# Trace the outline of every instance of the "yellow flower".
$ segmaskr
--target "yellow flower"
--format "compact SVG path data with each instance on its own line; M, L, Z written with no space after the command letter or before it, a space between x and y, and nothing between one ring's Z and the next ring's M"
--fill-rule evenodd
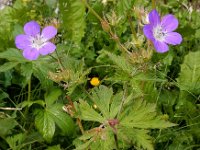
M90 80L90 84L94 86L98 86L100 83L100 81L98 77L94 77Z

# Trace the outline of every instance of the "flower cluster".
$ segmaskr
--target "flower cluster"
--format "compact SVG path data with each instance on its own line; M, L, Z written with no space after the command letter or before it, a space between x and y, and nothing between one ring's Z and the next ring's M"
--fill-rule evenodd
M179 33L175 32L173 32L178 26L178 21L174 16L170 14L166 15L160 21L160 17L157 11L156 10L152 10L149 14L149 21L150 23L144 26L143 31L146 37L153 42L155 48L157 52L162 53L166 52L170 49L169 48L167 44L177 45L181 43L182 41L182 37Z
M31 60L36 60L39 56L40 55L46 55L51 53L55 51L56 47L52 42L49 42L49 40L53 38L57 34L57 30L56 28L52 26L48 26L43 29L41 33L40 32L40 26L37 22L33 21L30 21L24 25L24 30L25 34L21 34L17 36L16 35L15 41L16 47L19 49L23 50L23 55L26 59Z

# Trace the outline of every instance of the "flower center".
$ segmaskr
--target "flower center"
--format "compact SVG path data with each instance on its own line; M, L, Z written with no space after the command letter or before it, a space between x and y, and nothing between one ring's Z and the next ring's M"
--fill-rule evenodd
M165 37L166 38L167 33L165 30L164 32L162 26L158 25L153 29L153 35L156 40L160 41L164 41Z
M46 39L40 35L36 35L35 37L31 37L31 45L32 47L37 49L37 50L44 46L46 43Z

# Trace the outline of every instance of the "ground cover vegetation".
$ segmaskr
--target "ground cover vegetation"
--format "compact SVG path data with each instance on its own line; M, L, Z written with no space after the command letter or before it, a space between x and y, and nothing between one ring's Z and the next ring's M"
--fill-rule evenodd
M195 0L83 0L0 0L0 119L0 150L23 150L69 150L73 149L80 150L88 149L93 150L155 150L195 150L200 148L200 63L200 2Z

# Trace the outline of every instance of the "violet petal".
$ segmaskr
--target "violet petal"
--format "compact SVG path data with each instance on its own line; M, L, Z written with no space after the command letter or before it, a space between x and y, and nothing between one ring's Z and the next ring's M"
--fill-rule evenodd
M154 26L158 25L159 23L160 25L160 17L157 11L155 9L153 10L149 13L149 18L150 24L152 24Z
M18 49L24 50L25 49L31 44L30 39L28 35L21 34L21 35L16 36L15 39L15 44Z
M39 56L39 51L37 49L33 48L28 48L23 51L23 55L26 59L31 60L36 60Z
M27 23L24 25L24 31L27 35L34 36L40 33L40 26L37 22L33 21L31 21Z
M169 14L167 15L165 15L162 19L161 24L164 29L168 32L171 32L175 30L178 26L178 21L173 15Z
M51 53L55 51L56 47L53 43L49 42L47 42L43 47L39 49L39 53L42 55L46 55Z
M162 53L167 52L169 49L168 45L164 42L156 41L152 42L154 43L154 46L157 52Z
M57 29L55 27L51 26L49 26L45 27L42 31L42 36L47 40L51 39L52 38L57 34Z
M150 25L145 25L143 29L144 34L148 39L153 40L154 39L153 34L153 30L151 25L149 24Z
M182 41L182 37L179 33L175 32L171 32L167 33L167 35L165 39L165 42L169 44L176 45L180 44Z

